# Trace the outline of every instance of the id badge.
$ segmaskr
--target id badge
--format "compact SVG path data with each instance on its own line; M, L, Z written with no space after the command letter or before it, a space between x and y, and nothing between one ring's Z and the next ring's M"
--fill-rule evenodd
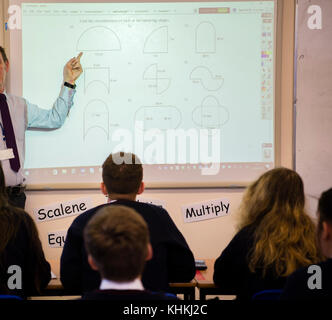
M13 149L11 148L8 149L0 150L0 160L6 160L11 159L15 157L13 151Z

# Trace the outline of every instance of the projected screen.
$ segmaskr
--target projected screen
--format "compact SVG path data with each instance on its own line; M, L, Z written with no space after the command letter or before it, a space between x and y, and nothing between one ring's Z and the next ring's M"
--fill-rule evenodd
M14 92L43 108L51 108L60 90L64 65L71 58L83 52L81 60L84 71L78 80L73 106L63 127L50 131L30 130L26 131L26 148L25 171L28 184L99 182L101 178L101 164L111 152L128 151L136 153L144 164L144 178L146 182L172 185L177 183L242 182L250 181L274 166L274 125L275 1L225 2L98 3L22 3L22 92Z

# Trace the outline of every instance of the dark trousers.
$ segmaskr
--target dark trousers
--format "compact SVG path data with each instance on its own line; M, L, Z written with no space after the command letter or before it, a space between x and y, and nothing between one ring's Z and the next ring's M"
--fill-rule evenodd
M25 208L26 196L24 192L20 192L22 193L9 193L8 196L9 199L9 203L14 206L17 207L24 209Z

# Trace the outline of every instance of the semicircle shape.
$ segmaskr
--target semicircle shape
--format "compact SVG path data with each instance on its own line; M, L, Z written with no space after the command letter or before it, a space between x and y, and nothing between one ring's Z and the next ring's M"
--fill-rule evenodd
M121 50L121 44L119 39L116 33L112 30L108 28L101 26L92 27L84 31L80 37L77 43L77 51L114 51Z

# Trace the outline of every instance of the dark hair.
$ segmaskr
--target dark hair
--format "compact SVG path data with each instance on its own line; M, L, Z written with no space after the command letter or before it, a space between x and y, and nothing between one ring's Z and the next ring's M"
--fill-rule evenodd
M5 52L5 49L4 48L0 46L0 52L5 63L9 61L8 60L7 56Z
M28 213L21 209L10 205L6 191L4 172L0 161L0 273L7 264L6 257L4 253L9 242L15 239L18 230L23 227L26 231L27 237L27 252L23 253L35 256L35 258L27 261L28 265L32 261L36 261L36 264L29 266L30 270L34 270L34 279L30 282L34 283L35 288L39 293L42 285L39 271L44 269L41 263L44 259L44 255L35 223ZM0 279L0 292L4 293L8 293L7 284L3 283L3 279Z
M108 193L124 194L128 194L137 193L143 178L143 170L142 165L139 159L135 154L122 152L119 152L114 154L110 154L103 164L102 178L105 185Z
M332 223L332 188L330 188L322 193L319 200L318 205L319 218L320 222L327 221L330 223Z
M134 209L123 206L112 205L104 207L97 212L89 222L84 230L84 239L87 252L91 255L99 270L103 278L120 282L131 281L137 278L143 271L147 254L149 239L149 233L147 225L145 221Z

